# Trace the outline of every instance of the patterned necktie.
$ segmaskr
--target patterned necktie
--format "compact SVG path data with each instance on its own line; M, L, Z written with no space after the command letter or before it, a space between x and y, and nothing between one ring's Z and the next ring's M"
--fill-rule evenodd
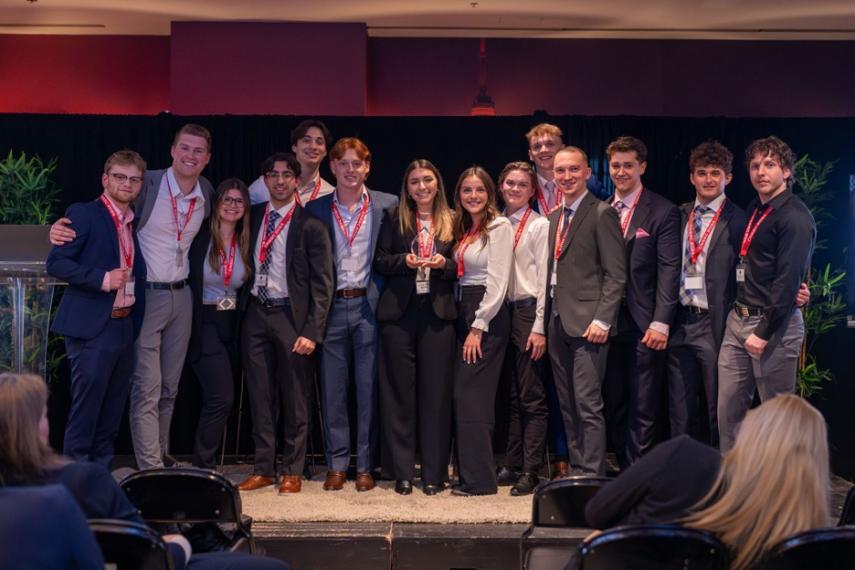
M269 212L267 220L267 224L265 232L262 236L271 236L275 230L276 225L280 217L279 213L274 210ZM268 275L272 257L272 252L274 248L274 243L271 243L267 251L266 257L262 262L259 271L260 274ZM257 287L257 298L263 303L268 302L268 289L266 285Z
M692 231L693 239L696 247L698 246L701 238L701 233L703 221L703 216L712 209L699 204L694 208L693 223L689 231ZM692 267L690 241L687 237L685 241L684 256L684 270L681 275L681 289L685 290L686 294L691 301L695 298L695 292L692 290L686 290L685 285L686 272Z

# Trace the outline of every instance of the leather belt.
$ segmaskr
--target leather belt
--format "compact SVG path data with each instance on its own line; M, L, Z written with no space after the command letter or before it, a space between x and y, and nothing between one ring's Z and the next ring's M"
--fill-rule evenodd
M111 312L111 319L119 319L128 317L131 313L131 307L125 307L123 308L113 308Z
M367 295L367 288L356 288L354 289L342 289L336 291L336 297L345 299L362 297Z
M189 285L189 279L184 279L179 281L168 283L170 282L145 282L145 289L166 290L179 290Z
M514 301L507 300L508 306L512 309L517 309L534 306L537 304L537 298L529 297Z
M758 307L753 307L742 304L738 302L734 302L733 307L734 311L741 317L758 316L763 316L765 313L765 309Z
M288 297L282 298L269 298L265 301L261 301L257 296L251 296L251 299L257 304L263 307L268 308L274 308L281 307L290 306L290 300Z
M680 304L680 309L689 313L697 315L706 315L710 312L708 309L704 309L693 305L684 305Z

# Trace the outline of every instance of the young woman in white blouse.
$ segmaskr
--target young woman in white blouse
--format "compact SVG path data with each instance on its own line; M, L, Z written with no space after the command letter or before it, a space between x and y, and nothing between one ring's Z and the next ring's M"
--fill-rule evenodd
M497 474L499 485L513 485L510 493L515 496L531 494L539 481L538 474L543 462L547 431L548 413L544 383L549 363L546 357L545 314L548 255L548 220L534 211L530 204L536 189L536 174L530 164L525 162L510 162L500 173L498 183L506 207L505 213L513 228L512 256L513 262L507 296L508 307L510 312L510 339L506 363L509 379L509 429L504 466Z
M495 494L497 490L496 472L492 449L495 399L510 330L510 319L505 301L513 257L510 253L514 237L510 222L499 214L494 181L484 169L474 166L464 171L459 178L455 191L456 218L455 225L457 272L459 280L458 307L458 336L461 347L455 375L454 399L457 452L460 483L452 493L463 496Z

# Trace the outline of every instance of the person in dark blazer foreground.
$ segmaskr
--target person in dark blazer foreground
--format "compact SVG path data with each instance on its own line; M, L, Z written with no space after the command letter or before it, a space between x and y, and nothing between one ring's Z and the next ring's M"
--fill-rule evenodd
M384 474L396 480L395 492L406 495L411 493L416 459L416 450L420 449L422 489L426 495L433 495L441 491L448 480L448 466L451 444L453 374L456 337L454 322L457 314L453 291L457 268L453 255L453 236L452 213L447 204L442 178L436 167L426 159L412 161L405 171L398 208L386 210L374 261L374 270L386 278L385 288L377 305L377 320L380 326L379 365L379 408L382 414L381 433L381 454Z
M554 165L555 179L562 196L561 207L549 215L549 293L547 306L549 318L549 352L567 437L571 470L588 474L603 474L605 469L606 429L603 414L602 384L606 369L606 358L609 351L609 338L617 333L616 321L626 281L626 257L617 214L609 205L595 197L585 186L591 174L587 155L580 148L568 147L556 153Z
M51 328L52 332L66 336L66 350L71 368L71 407L64 437L64 453L73 459L95 461L109 467L128 393L134 362L133 342L140 330L142 311L136 301L144 295L146 267L132 224L134 213L129 207L140 191L146 166L144 160L134 151L123 150L113 153L106 161L101 179L103 191L99 198L89 203L73 204L65 214L75 232L75 238L67 245L53 247L47 259L46 268L49 274L68 283Z
M241 180L233 178L222 181L217 188L209 224L204 222L189 251L189 278L193 301L193 327L187 356L202 387L202 402L195 439L192 463L196 467L213 468L216 462L216 455L234 399L235 387L234 379L238 361L237 339L238 329L238 293L250 277L249 243L250 239L249 194L245 184Z
M333 274L330 240L322 223L304 212L295 197L300 170L300 163L290 153L274 153L263 162L262 171L270 196L270 202L254 206L251 213L251 269L254 275L253 285L244 288L240 304L243 315L242 344L252 416L255 447L255 464L253 474L240 484L239 489L249 491L276 483L276 446L277 406L281 405L281 417L284 425L280 493L300 493L309 425L308 398L314 376L315 350L324 337L327 315L332 299Z
M650 449L655 440L663 352L667 345L671 323L678 299L680 264L679 211L674 204L643 186L641 178L646 168L647 149L643 142L633 137L620 137L609 145L606 151L616 194L608 201L617 210L626 250L626 286L617 321L617 335L612 339L609 351L604 391L607 429L621 468L629 465Z

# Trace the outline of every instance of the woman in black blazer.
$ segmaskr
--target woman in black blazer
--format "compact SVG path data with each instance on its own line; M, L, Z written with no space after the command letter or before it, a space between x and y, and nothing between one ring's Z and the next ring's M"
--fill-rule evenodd
M386 285L377 307L377 320L380 324L379 393L382 422L382 461L384 473L396 480L395 490L400 494L411 494L414 477L417 443L421 453L421 475L424 494L434 495L442 490L447 482L451 439L453 366L456 343L454 326L457 315L453 292L457 269L453 256L453 234L452 215L447 203L442 179L436 167L426 159L412 161L405 171L399 206L384 213L388 219L382 224L374 264L374 270L386 277Z
M194 446L192 462L196 467L214 468L216 455L234 399L234 375L238 364L237 337L238 318L237 303L239 289L249 280L250 200L246 185L239 179L233 178L222 181L217 188L209 224L203 224L193 242L189 254L189 278L193 301L193 325L187 357L202 387L203 398Z

